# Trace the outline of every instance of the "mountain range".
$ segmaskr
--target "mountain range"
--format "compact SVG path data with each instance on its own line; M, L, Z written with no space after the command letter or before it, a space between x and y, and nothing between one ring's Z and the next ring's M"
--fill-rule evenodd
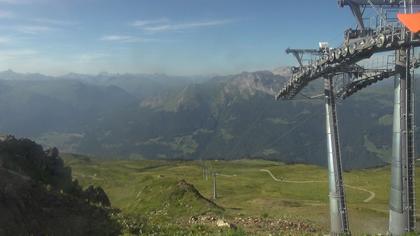
M159 74L147 75L101 73L97 75L70 74L62 76L49 76L38 74L23 74L10 71L0 72L0 132L33 139L48 147L55 146L65 152L89 154L105 158L140 159L226 159L253 158L275 159L290 163L306 163L326 165L325 122L323 100L298 99L290 101L274 101L274 95L287 80L289 75L286 69L281 68L273 71L244 72L239 74L223 76L194 77L172 76ZM385 164L390 161L392 136L393 86L391 79L365 89L337 105L344 169L373 167ZM303 93L322 93L322 82L313 82Z

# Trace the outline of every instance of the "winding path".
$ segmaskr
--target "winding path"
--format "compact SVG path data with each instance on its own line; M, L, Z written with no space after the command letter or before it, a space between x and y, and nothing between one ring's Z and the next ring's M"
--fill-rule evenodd
M268 173L274 181L288 183L304 184L309 183L326 183L327 181L308 180L301 180L303 181L295 180L291 180L279 179L274 176L270 170L266 169L260 169L260 171ZM344 186L349 188L365 192L369 193L369 197L362 201L366 203L369 202L373 199L374 199L376 195L375 192L359 187L345 184Z
M366 203L369 202L373 199L374 199L376 195L375 192L368 190L367 189L355 186L348 185L344 184L345 187L351 188L357 190L366 192L370 194L370 196L362 201Z

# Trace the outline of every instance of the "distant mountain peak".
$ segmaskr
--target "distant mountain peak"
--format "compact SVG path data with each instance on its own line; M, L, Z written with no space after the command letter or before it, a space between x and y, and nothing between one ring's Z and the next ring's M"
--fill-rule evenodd
M49 76L43 75L39 73L22 73L16 72L11 69L10 69L0 72L0 80L42 80L54 78Z
M279 67L272 70L272 72L273 74L282 76L287 78L291 77L291 68L289 67Z
M287 79L282 76L274 74L270 71L258 71L254 72L244 72L233 77L227 87L228 90L237 89L243 94L253 95L257 92L261 92L270 95L274 95L278 91L285 81Z
M7 69L9 70L1 71L0 74L19 74L17 73L11 69Z

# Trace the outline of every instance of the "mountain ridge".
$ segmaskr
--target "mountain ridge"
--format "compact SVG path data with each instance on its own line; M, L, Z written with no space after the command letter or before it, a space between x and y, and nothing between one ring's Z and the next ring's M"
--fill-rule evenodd
M279 72L263 71L249 72L200 80L176 77L141 77L121 75L97 75L98 80L69 79L31 80L11 80L3 79L0 72L0 112L5 115L0 118L0 132L31 137L47 146L56 146L66 152L98 155L107 158L155 159L234 159L250 157L279 160L290 163L298 162L322 165L326 165L324 133L324 109L322 100L274 101L274 95L289 78L280 75L287 70L282 68ZM392 89L389 82L383 85L374 85L338 104L338 113L343 153L344 168L361 168L382 165L389 161L392 130L387 117L392 116ZM318 93L322 91L322 83L316 81L308 85L304 93Z

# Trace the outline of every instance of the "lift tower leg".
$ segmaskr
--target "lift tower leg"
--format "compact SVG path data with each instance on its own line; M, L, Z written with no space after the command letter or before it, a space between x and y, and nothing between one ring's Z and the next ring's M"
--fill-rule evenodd
M324 79L325 93L326 121L327 144L328 156L329 186L330 211L331 223L331 235L350 235L344 189L343 185L341 157L339 139L337 119L336 110L335 95L332 76L331 76Z
M414 125L414 100L413 79L410 73L410 48L396 50L396 69L399 73L399 78L395 78L394 103L393 136L391 179L390 202L389 233L392 235L402 235L408 232L414 232L416 223L415 214L414 170L415 166Z
M217 192L216 183L217 173L213 172L212 176L213 178L213 199L217 199L217 194L216 190Z

